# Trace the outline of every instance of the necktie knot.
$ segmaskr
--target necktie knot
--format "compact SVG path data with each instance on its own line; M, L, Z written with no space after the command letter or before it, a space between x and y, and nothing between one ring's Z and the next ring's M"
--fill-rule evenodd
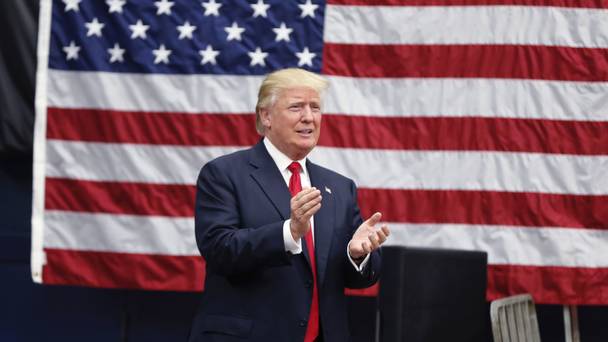
M288 170L292 172L292 174L300 173L301 167L300 163L296 162L293 162L288 166Z

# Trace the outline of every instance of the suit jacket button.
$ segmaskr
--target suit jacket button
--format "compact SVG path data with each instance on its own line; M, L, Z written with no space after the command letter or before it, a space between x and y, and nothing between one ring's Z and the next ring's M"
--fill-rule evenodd
M299 326L302 327L306 327L307 323L306 320L302 320L299 322Z

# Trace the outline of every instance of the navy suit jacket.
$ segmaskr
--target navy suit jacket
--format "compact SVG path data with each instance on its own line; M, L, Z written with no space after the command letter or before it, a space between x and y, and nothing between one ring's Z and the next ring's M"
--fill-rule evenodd
M290 193L280 172L261 141L254 147L215 159L203 167L198 178L195 214L195 225L197 245L206 262L206 277L201 305L192 325L190 341L303 341L312 297L312 273L305 245L303 253L294 255L285 251L283 236L283 222L290 218ZM318 279L320 320L324 340L332 342L349 341L347 306L343 288L360 288L372 285L378 279L380 266L380 250L373 252L363 272L357 272L347 257L347 244L362 221L357 203L356 188L352 180L308 161L306 165L312 185L321 190L323 196L321 209L315 214L314 223L315 248Z

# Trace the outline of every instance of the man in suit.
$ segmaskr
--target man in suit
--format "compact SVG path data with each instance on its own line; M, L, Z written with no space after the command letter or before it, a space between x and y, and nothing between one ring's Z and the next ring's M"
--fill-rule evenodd
M375 227L382 215L378 212L364 222L360 216L355 185L352 180L311 162L307 156L317 144L321 127L321 96L329 83L320 76L301 69L284 69L267 75L260 88L256 110L256 129L264 138L252 148L220 157L206 164L198 177L195 217L196 238L199 249L206 262L206 280L200 309L193 323L190 341L306 341L340 342L349 340L349 335L344 288L360 288L370 286L378 280L381 258L379 247L390 233L386 226Z

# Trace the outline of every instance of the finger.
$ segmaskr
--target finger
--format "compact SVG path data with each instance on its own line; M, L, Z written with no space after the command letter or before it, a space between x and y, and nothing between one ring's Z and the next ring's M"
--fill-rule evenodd
M306 211L315 205L321 202L322 200L322 196L319 194L320 195L309 198L306 198L306 201L301 202L300 205L299 210L300 208L303 212Z
M370 226L373 226L379 222L382 216L383 215L379 212L375 212L368 220L367 219L364 223Z
M292 197L296 200L300 200L303 197L318 190L314 187L309 187L311 188L305 188L303 189L294 196Z
M303 213L302 218L302 219L309 220L321 207L321 203L318 203Z
M380 245L386 241L388 239L382 230L380 230L376 232L377 239Z
M301 196L298 196L294 197L294 203L296 207L297 208L302 207L304 204L309 202L319 197L321 197L321 193L320 191L315 189Z
M374 250L378 248L380 244L378 239L377 234L373 233L371 233L370 235L369 233L368 239L370 242L372 250Z
M364 250L365 254L367 254L371 253L371 248L369 244L367 243L369 242L363 242L362 245L362 249Z
M305 204L321 196L320 191L316 190L317 191L313 190L312 191L308 191L306 194L302 195L299 194L291 198L290 202L291 210L294 211L300 208Z
M387 238L390 234L390 231L388 227L389 226L383 225L381 228L381 230Z

